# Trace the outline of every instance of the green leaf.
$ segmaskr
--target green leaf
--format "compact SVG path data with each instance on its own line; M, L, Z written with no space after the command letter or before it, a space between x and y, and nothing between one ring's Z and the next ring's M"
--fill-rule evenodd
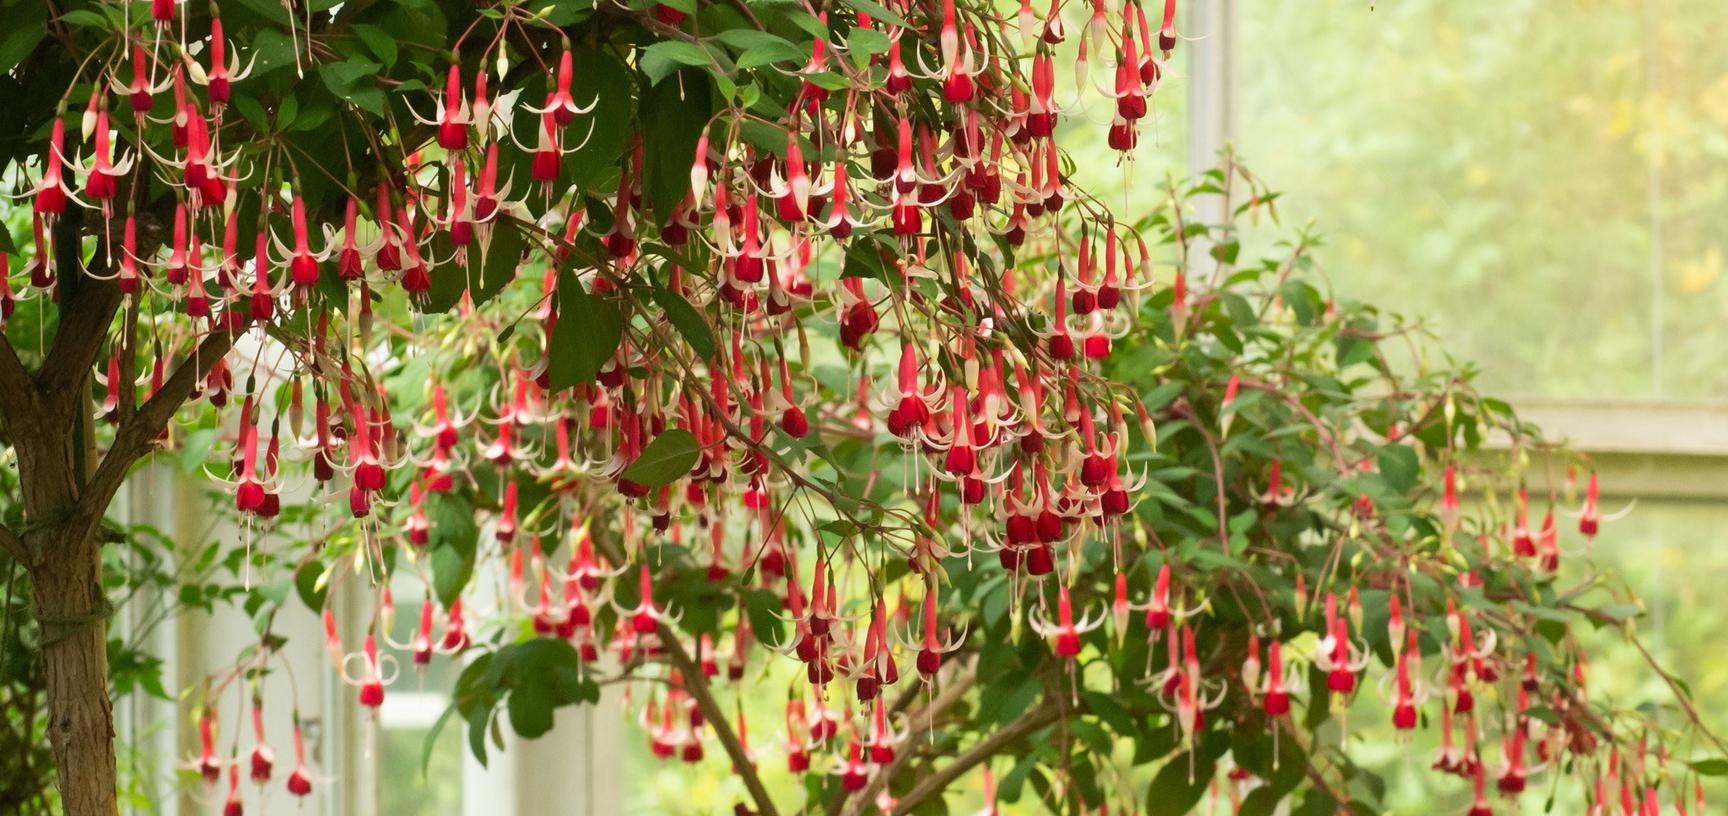
M319 74L325 85L336 98L346 100L367 111L381 117L386 114L385 99L382 92L372 81L381 66L377 63L359 57L353 57L342 62L324 64L318 68Z
M14 5L7 10L8 18L7 23L0 35L0 75L7 74L33 52L47 33L46 19L48 3L27 2Z
M680 295L668 289L656 288L653 292L653 299L680 334L702 360L710 360L714 358L717 348L712 329L699 311Z
M1688 763L1696 773L1706 776L1721 776L1728 775L1728 759L1718 758L1710 758Z
M394 36L378 26L363 23L352 26L354 33L381 62L386 67L394 66L397 60L399 51Z
M260 102L251 96L237 93L233 98L233 105L247 122L255 129L261 131L267 130L267 116Z
M726 44L741 51L767 46L786 46L797 50L797 46L785 38L770 32L747 28L737 28L723 31L718 35L719 39Z
M425 778L431 757L434 752L438 737L447 722L457 711L456 703L452 701L441 714L428 732L423 741L420 765L423 780Z
M110 21L100 13L89 9L74 9L59 15L59 21L71 26L102 29L107 29L111 27Z
M763 643L775 646L784 646L784 622L776 615L782 610L782 603L778 595L771 591L762 589L752 589L745 594L745 611L756 638Z
M1408 493L1417 483L1420 467L1415 450L1407 445L1393 444L1380 449L1377 455L1377 465L1380 473L1389 487L1400 493Z
M578 384L594 381L603 365L612 358L621 343L624 319L617 305L611 301L589 294L574 275L566 270L560 273L557 293L558 315L551 337L548 366L549 391L557 392Z
M1189 813L1201 799L1213 778L1217 759L1227 747L1228 739L1222 734L1214 732L1201 736L1192 751L1175 754L1164 764L1147 789L1146 802L1146 816L1182 816Z
M843 277L865 277L876 278L885 282L889 280L890 260L885 257L883 244L865 237L861 237L847 245L841 273Z
M1236 764L1261 779L1267 789L1282 794L1294 789L1301 783L1308 765L1308 758L1296 739L1288 738L1273 740L1270 728L1263 719L1256 719L1245 725L1234 729L1231 738L1231 755ZM1273 755L1274 742L1277 748L1276 760Z
M515 686L507 699L507 709L513 729L524 738L535 739L550 731L554 722L554 704L546 688L533 683L525 683Z
M478 712L490 710L496 702L494 685L495 681L491 678L491 667L498 653L486 653L477 658L463 669L456 682L452 702L465 718L471 718Z
M251 46L250 51L254 55L253 74L249 79L257 78L282 67L296 64L296 49L293 41L286 32L273 28L265 28L258 33Z
M800 62L806 59L805 52L787 41L776 44L766 44L748 49L739 56L736 67L740 70L749 70L776 63L787 62Z
M468 740L471 752L483 768L487 765L488 758L485 740L487 728L490 718L491 709L489 708L468 719Z
M328 594L328 578L324 563L317 560L308 560L295 571L294 580L295 588L303 602L312 612L323 612Z
M656 487L667 484L689 473L699 457L699 446L695 437L688 430L673 428L663 432L650 442L639 457L622 473L622 478L647 487Z
M718 38L727 45L741 51L736 67L740 70L747 70L777 62L799 62L806 59L806 50L784 38L769 32L745 28L723 30Z
M1085 692L1080 696L1089 711L1107 724L1120 736L1132 738L1138 734L1139 730L1134 719L1113 696L1100 692Z
M1004 672L1000 679L987 685L979 703L977 719L980 724L990 724L1005 723L1029 709L1043 688L1037 678L1028 674Z
M831 91L844 91L850 87L850 80L834 72L810 72L798 74L801 78L815 86Z
M542 6L533 2L529 6L542 8L545 20L552 25L561 28L567 27L583 21L592 16L595 5L589 0L553 0L549 4ZM667 5L676 5L679 0L671 0Z
M1149 392L1143 395L1141 400L1148 412L1154 412L1168 405L1174 398L1182 393L1185 383L1178 381L1168 381L1160 384Z
M697 44L676 40L656 42L639 53L638 64L651 85L655 85L675 71L679 65L707 68L712 67L713 61L708 50Z
M904 18L873 0L847 0L847 4L857 11L867 14L877 21L886 22L903 29L913 28Z
M697 141L708 124L712 110L712 85L706 73L688 70L682 72L679 81L662 83L644 92L639 101L644 164L644 186L650 208L662 224L669 219L676 206L690 192L690 171Z
M282 99L277 106L276 117L276 125L279 130L287 130L297 120L299 113L299 102L296 96L291 93L287 97Z
M783 15L792 23L813 37L826 40L830 33L828 27L820 18L801 9L794 9Z
M847 40L852 50L868 54L879 54L887 52L890 47L890 41L887 35L876 30L854 27L848 36Z
M434 594L446 608L454 602L471 578L475 563L479 527L475 524L472 505L464 497L435 493L427 499L431 561Z
M1015 803L1021 799L1021 792L1027 779L1039 760L1041 750L1036 749L1029 752L1016 763L1009 773L1003 776L999 788L1003 801Z
M1237 812L1236 816L1272 816L1275 812L1285 793L1268 787L1262 787L1254 790L1245 798Z
M476 307L487 303L515 278L527 245L526 237L514 221L502 218L492 223L490 240L483 245L477 240L468 247L467 268L469 294Z

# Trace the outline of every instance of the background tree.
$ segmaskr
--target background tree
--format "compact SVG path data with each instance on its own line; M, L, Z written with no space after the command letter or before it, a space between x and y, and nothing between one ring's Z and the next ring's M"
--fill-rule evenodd
M246 527L237 551L261 637L195 701L207 736L222 698L256 706L285 667L269 621L294 596L325 615L334 666L372 708L399 671L379 643L402 643L416 664L468 652L453 708L479 757L502 721L529 738L549 730L555 707L596 700L600 680L638 683L662 753L700 761L712 736L761 813L792 809L763 786L741 722L715 695L722 663L741 681L768 646L803 665L787 706L788 760L828 810L935 808L945 786L995 753L1017 751L1016 778L1064 808L1141 798L1157 813L1192 807L1226 754L1259 785L1250 796L1263 811L1300 786L1317 809L1357 800L1346 744L1316 730L1360 696L1377 641L1406 726L1427 684L1446 688L1443 730L1462 734L1442 768L1519 793L1529 768L1566 755L1558 770L1657 794L1679 790L1658 719L1589 706L1567 615L1623 619L1540 580L1555 557L1549 527L1515 527L1509 547L1457 543L1453 455L1505 411L1446 381L1401 382L1376 354L1374 326L1335 320L1316 292L1282 282L1306 255L1237 273L1234 226L1193 223L1182 208L1123 218L1068 183L1055 125L1083 103L1109 107L1108 144L1129 153L1176 40L1173 3L1011 12L973 3L689 3L232 2L205 8L161 3L10 4L21 24L0 40L10 99L0 126L13 181L33 202L24 286L1 291L0 420L18 465L22 519L0 541L29 571L61 795L68 813L113 813L115 791L99 529L110 500L139 460L192 427L223 429L221 476ZM195 767L241 811L241 769L260 784L282 781L267 750L220 757L208 735ZM1256 213L1273 198L1232 164L1190 190ZM1145 394L1112 377L1136 315L1159 384ZM1164 767L1149 781L1099 768L1075 740L1099 750L1120 738ZM427 589L399 627L386 577L416 575ZM1077 38L1078 97L1058 90L1056 45ZM330 590L353 580L374 602L339 621ZM1447 469L1439 512L1418 507L1424 467ZM286 787L304 795L315 779L297 750ZM1134 598L1147 598L1149 631L1126 632ZM1115 639L1098 628L1107 586ZM1302 367L1335 353L1337 375ZM1231 287L1266 286L1257 306Z

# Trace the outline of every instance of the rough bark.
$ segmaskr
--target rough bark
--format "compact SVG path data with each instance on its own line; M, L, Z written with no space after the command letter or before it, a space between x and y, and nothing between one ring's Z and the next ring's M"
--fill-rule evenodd
M107 689L106 620L109 607L101 586L99 543L90 533L72 540L55 539L56 528L28 537L41 539L38 551L54 550L54 557L44 559L31 574L35 613L41 629L43 666L49 711L48 734L57 766L63 811L68 816L114 816L117 812L113 712Z
M59 321L52 346L32 381L11 392L2 404L18 461L25 524L18 536L32 588L33 609L40 631L42 664L48 711L47 733L55 761L63 811L68 816L116 816L116 762L112 707L107 686L106 623L110 608L103 589L99 524L107 502L80 512L80 501L94 466L95 449L90 399L91 367L106 341L119 296L112 283L77 274L83 267L76 251L80 216L71 213L56 226ZM18 373L8 361L6 379L15 387Z

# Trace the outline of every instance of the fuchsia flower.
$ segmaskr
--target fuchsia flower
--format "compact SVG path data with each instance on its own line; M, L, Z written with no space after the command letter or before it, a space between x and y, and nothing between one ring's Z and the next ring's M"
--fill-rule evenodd
M223 816L243 816L244 809L239 793L239 765L230 765L229 772L230 782L229 791L223 807Z
M1582 508L1575 516L1578 520L1579 533L1590 543L1600 530L1601 523L1619 520L1631 512L1635 505L1635 500L1619 511L1603 516L1599 508L1599 486L1597 473L1593 470L1588 477L1585 499Z
M305 797L312 793L312 777L306 762L303 736L299 714L296 710L293 716L293 740L296 762L295 768L286 782L286 787L289 793L297 797Z
M933 580L928 585L922 606L923 636L917 653L916 666L920 674L926 681L933 682L945 655L958 650L965 640L966 632L965 626L957 633L949 633L945 639L939 637L938 618L938 583Z
M598 95L585 107L580 107L575 103L571 91L573 75L573 62L571 52L567 49L562 52L556 79L556 87L545 108L527 108L537 114L548 114L560 127L568 125L577 115L590 113L598 104Z
M238 479L234 481L215 479L220 482L232 486L235 492L235 507L239 512L264 516L269 514L274 488L273 481L261 477L258 465L258 445L257 408L252 395L248 394L242 405L238 435L236 443L240 455Z
M1335 593L1328 593L1325 601L1326 634L1320 642L1314 661L1315 665L1327 674L1327 686L1330 691L1343 695L1352 694L1356 687L1356 675L1366 667L1369 656L1365 645L1351 640L1349 636L1349 621L1337 614L1337 599Z
M842 786L846 791L855 792L863 789L868 783L870 772L862 757L862 747L855 734L853 738L848 744L847 755L844 760L836 760L833 773L841 777Z
M199 714L200 753L194 767L206 783L212 785L219 781L223 764L214 751L216 720L216 713L214 709L206 707Z
M652 574L646 563L640 567L640 599L638 605L632 608L618 607L619 614L629 616L631 628L639 635L657 635L659 625L663 622L670 626L675 626L682 617L681 613L673 612L656 603L653 597Z
M1461 508L1458 493L1456 473L1456 465L1448 464L1444 470L1444 490L1441 502L1441 518L1447 532L1456 531L1461 515Z
M297 192L293 197L291 208L291 222L294 244L291 250L272 234L271 238L278 254L286 259L293 285L300 290L308 289L317 283L319 276L319 264L327 260L332 252L327 242L325 247L316 253L311 250L305 205L301 196Z
M113 212L112 203L118 188L118 180L132 170L136 157L129 151L116 160L111 143L112 135L106 108L97 113L94 134L94 148L88 164L77 169L86 175L84 188L85 195L99 203L105 218L112 218Z
M1072 605L1066 584L1058 584L1057 618L1053 624L1036 609L1028 611L1028 622L1035 632L1041 636L1052 639L1055 653L1060 657L1068 659L1071 667L1081 648L1080 635L1097 628L1104 621L1104 616L1084 617L1078 622L1074 620Z
M1205 607L1172 607L1170 603L1171 585L1171 567L1167 561L1160 566L1155 580L1152 594L1145 604L1136 608L1145 609L1144 623L1148 631L1149 638L1155 639L1159 633L1165 632L1176 622L1185 620Z
M375 710L384 702L385 686L394 682L398 673L397 661L391 654L378 655L374 632L369 630L364 640L361 651L345 655L340 666L342 678L348 684L358 688L358 701L361 706Z
M454 152L466 149L468 142L468 128L471 112L462 95L459 65L453 63L448 67L445 95L438 103L435 120L420 120L425 124L436 125L438 133L437 140L439 145L448 151Z
M244 68L240 67L238 59L230 62L226 59L226 42L220 17L213 16L211 22L211 36L210 67L206 73L207 96L212 109L219 116L230 98L232 83L242 80L251 74L259 52L255 49Z
M132 80L123 84L117 76L111 77L110 82L113 92L127 97L135 116L141 118L151 110L154 105L154 95L170 88L172 83L166 77L159 82L153 77L157 67L154 58L148 57L141 42L133 44L131 54Z
M256 784L261 785L270 782L274 761L274 753L265 742L263 705L260 697L255 696L252 703L252 716L255 742L250 755L250 780Z
M63 168L68 163L63 150L65 135L65 124L63 119L56 118L52 126L48 149L43 161L41 181L27 194L34 197L33 209L38 216L49 217L56 216L64 212L67 202L74 199L63 178ZM38 239L38 247L43 244Z
M1195 734L1204 728L1204 712L1220 706L1228 693L1228 684L1221 678L1203 678L1193 628L1184 624L1179 639L1174 633L1167 639L1168 661L1167 668L1143 682L1152 687L1162 705L1177 715L1176 721L1184 747L1192 747ZM1274 674L1277 670L1277 662L1274 658Z
M1288 687L1291 676L1286 671L1281 652L1281 643L1275 639L1268 647L1268 672L1263 694L1263 710L1270 718L1280 718L1290 711Z
M1398 651L1395 682L1396 688L1393 703L1393 723L1395 728L1401 731L1412 731L1417 723L1417 705L1428 695L1425 685L1413 679L1413 675L1420 676L1420 654L1417 643L1417 632L1410 630L1408 644ZM1391 642L1397 645L1398 639Z
M15 311L17 299L10 282L10 260L6 252L0 252L0 326L4 326L5 322L11 318Z
M1175 27L1176 7L1176 0L1165 0L1162 23L1159 32L1158 48L1163 52L1167 60L1175 45L1177 36Z

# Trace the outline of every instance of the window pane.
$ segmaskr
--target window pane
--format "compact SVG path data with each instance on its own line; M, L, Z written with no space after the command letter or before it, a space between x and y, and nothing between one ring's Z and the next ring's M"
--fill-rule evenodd
M379 799L382 816L439 816L462 813L462 756L466 749L462 737L464 732L461 721L457 721L440 732L423 776L421 768L421 758L429 728L390 728L380 730Z
M1723 345L1712 340L1728 305L1721 224L1728 218L1728 53L1708 42L1722 9L1719 2L1684 0L1570 4L1484 0L1313 0L1301 3L1240 0L1238 139L1245 162L1288 196L1279 203L1288 222L1315 218L1332 246L1320 256L1341 293L1430 319L1454 355L1483 364L1485 386L1505 393L1565 397L1702 397L1728 394Z

